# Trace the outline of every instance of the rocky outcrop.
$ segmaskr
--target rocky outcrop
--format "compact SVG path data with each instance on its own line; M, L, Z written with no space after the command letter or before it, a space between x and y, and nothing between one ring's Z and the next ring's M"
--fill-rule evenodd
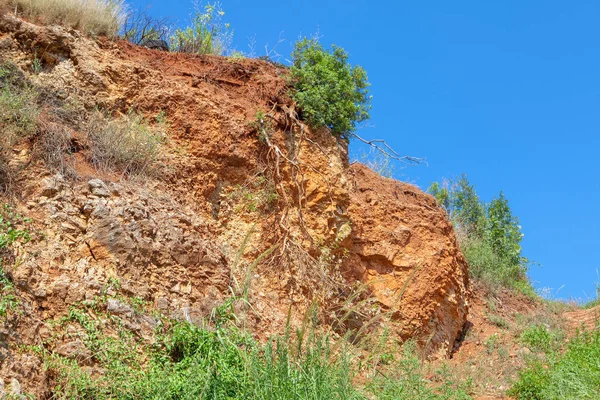
M86 184L68 185L61 176L44 179L39 200L28 204L31 213L44 216L45 226L41 228L47 237L43 245L31 251L20 266L12 274L15 284L40 299L42 307L57 310L100 294L101 289L111 278L119 281L120 288L126 293L155 303L159 309L203 315L218 303L230 284L230 271L225 258L217 246L208 239L211 235L210 228L190 210L181 207L165 196L157 196L147 189L104 182L99 179L92 179Z
M69 29L39 26L6 15L0 17L0 56L29 72L32 58L41 55L44 71L27 77L44 92L50 108L53 101L79 105L76 118L65 118L57 123L70 123L78 141L72 155L75 180L53 174L40 162L23 162L18 176L20 212L36 220L33 228L44 234L22 249L20 266L9 271L26 309L0 348L0 374L8 385L14 377L30 392L46 379L41 365L31 365L30 372L12 372L15 358L5 355L19 343L45 343L49 350L73 359L86 359L86 350L75 338L61 338L49 344L53 329L46 322L66 314L70 305L108 295L107 312L123 317L134 332L146 337L155 323L151 316L134 312L119 296L141 299L163 314L197 323L245 283L252 308L249 325L260 339L285 328L289 310L293 310L292 322L300 321L314 300L327 308L332 302L352 299L356 280L361 281L381 312L389 313L393 332L400 338L416 337L428 354L448 357L466 319L469 292L466 262L460 252L449 220L431 197L412 186L381 177L361 165L348 165L347 144L334 138L326 129L312 131L298 121L286 93L285 70L266 62L158 52L124 42L92 41ZM113 171L97 171L89 165L85 134L85 112L99 106L119 114L133 107L151 119L161 112L170 124L155 175L129 181ZM260 140L253 126L258 111L270 113L269 141ZM31 146L19 153L22 158L33 157Z
M349 212L353 229L349 265L362 282L369 284L376 299L388 310L392 312L393 319L399 322L401 334L405 337L417 338L428 353L443 357L450 355L456 340L461 333L468 314L469 280L467 263L459 249L452 226L445 213L436 203L434 198L411 185L381 177L363 165L355 164L350 169L354 181Z

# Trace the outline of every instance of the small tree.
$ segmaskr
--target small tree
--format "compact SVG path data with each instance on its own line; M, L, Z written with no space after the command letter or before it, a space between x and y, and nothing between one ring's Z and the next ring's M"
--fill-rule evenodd
M535 292L526 276L530 261L522 255L521 241L523 236L518 220L512 213L507 200L502 192L488 204L483 203L479 198L474 187L463 173L460 179L431 184L429 191L447 211L455 227L460 246L469 264L472 277L492 284L515 288L526 294L531 294Z
M521 265L525 261L521 255L521 242L523 235L517 218L513 216L507 200L501 191L499 196L491 201L488 207L487 212L488 216L486 230L488 239L495 253L501 258L511 265Z
M343 49L334 45L330 51L326 51L316 39L305 38L296 43L293 53L293 64L291 68L291 78L294 89L291 95L300 108L302 118L307 121L310 126L315 128L323 126L330 128L333 135L347 138L356 128L356 124L370 118L371 98L368 93L368 79L365 70L359 66L352 67L348 63L348 55Z
M464 173L457 181L445 181L441 184L434 182L428 190L446 210L454 222L458 224L459 228L464 231L466 235L473 236L482 237L484 232L486 222L485 207L479 198L475 190L474 186L470 184Z

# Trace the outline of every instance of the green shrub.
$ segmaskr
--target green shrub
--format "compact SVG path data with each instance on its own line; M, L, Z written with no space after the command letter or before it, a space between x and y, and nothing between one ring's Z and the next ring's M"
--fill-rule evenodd
M192 25L184 29L177 29L170 39L171 47L172 51L197 54L207 54L222 55L226 53L230 48L233 35L230 25L221 21L225 13L220 8L217 2L213 4L208 4L204 7L204 11L197 10L192 22Z
M557 349L559 336L554 332L550 331L543 325L534 325L524 330L520 337L521 342L532 350L548 353L556 349Z
M77 29L91 35L97 35L116 36L120 29L125 17L124 4L124 0L12 0L12 3L17 6L19 10L28 16L41 19L46 23L57 23Z
M368 93L369 84L365 70L359 66L352 67L348 63L348 55L343 49L334 45L331 51L326 51L316 39L305 38L296 43L293 53L293 63L291 69L291 81L294 88L291 95L300 108L301 116L311 127L316 128L324 126L328 127L335 136L346 137L354 131L357 123L367 120L369 116L371 98Z
M566 351L563 355L553 355L545 365L539 361L535 361L519 374L519 379L508 393L518 399L550 400L571 399L591 400L600 398L600 330L580 333L568 343Z
M469 265L471 277L484 283L492 288L500 286L516 290L531 297L535 297L535 291L527 277L527 272L529 265L529 260L522 256L521 240L523 236L518 219L512 213L507 200L502 192L489 203L485 203L480 200L474 188L463 173L461 178L455 181L450 180L443 183L433 183L428 190L447 211L453 223L461 249Z
M88 121L87 132L90 143L90 160L97 168L118 171L131 175L138 175L147 173L151 171L157 158L163 138L163 133L164 126L159 123L153 129L141 115L131 112L116 119L111 119L100 112L95 112Z
M509 390L507 394L514 396L518 399L523 400L543 400L547 398L542 396L541 394L547 385L549 380L548 374L542 363L536 360L531 363L527 368L519 373L519 379L515 385Z

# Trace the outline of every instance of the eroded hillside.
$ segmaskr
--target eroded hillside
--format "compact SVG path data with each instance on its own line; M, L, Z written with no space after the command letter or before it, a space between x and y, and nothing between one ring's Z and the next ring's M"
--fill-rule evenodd
M149 341L159 322L154 312L199 324L232 295L246 298L244 311L249 329L261 339L283 332L288 324L299 325L315 303L319 320L336 332L358 341L367 334L387 327L393 339L415 338L427 356L447 358L463 331L469 309L469 282L466 262L458 247L452 225L432 197L410 185L383 178L361 165L348 165L347 143L332 136L327 129L311 130L300 121L287 94L286 69L258 60L167 53L139 47L123 41L89 40L73 30L50 26L41 26L4 14L0 19L0 62L17 65L20 78L37 89L41 110L36 134L16 144L9 155L11 182L4 202L13 204L15 212L33 221L17 223L32 234L29 242L13 248L12 261L3 265L17 295L0 329L0 374L7 383L16 380L23 391L40 397L51 396L57 376L44 366L39 352L65 357L95 370L96 357L78 336L77 327L61 327L59 321L71 315L74 306L104 298L105 312L120 317L136 337ZM143 174L127 173L95 163L92 140L96 110L116 116L136 112L151 120L160 115L163 132L159 154L152 165L145 165ZM67 142L59 151L60 164L52 164L39 155L40 143L59 130ZM144 307L132 309L132 299Z

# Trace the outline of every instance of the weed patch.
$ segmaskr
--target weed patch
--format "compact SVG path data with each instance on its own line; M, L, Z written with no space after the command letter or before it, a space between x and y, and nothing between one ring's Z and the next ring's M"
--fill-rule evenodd
M16 242L25 243L30 240L30 235L28 231L17 226L21 225L30 221L15 213L13 209L9 205L3 204L0 207L0 323L4 321L10 312L16 309L19 303L14 286L5 270L5 265L9 264L14 262L14 256L12 253L12 247Z
M518 399L548 400L569 399L597 399L600 394L600 337L600 330L581 332L568 343L565 352L561 355L554 352L551 348L545 360L533 360L528 367L519 373L519 379L508 393ZM540 329L534 329L525 338L543 350L548 350L548 333Z

